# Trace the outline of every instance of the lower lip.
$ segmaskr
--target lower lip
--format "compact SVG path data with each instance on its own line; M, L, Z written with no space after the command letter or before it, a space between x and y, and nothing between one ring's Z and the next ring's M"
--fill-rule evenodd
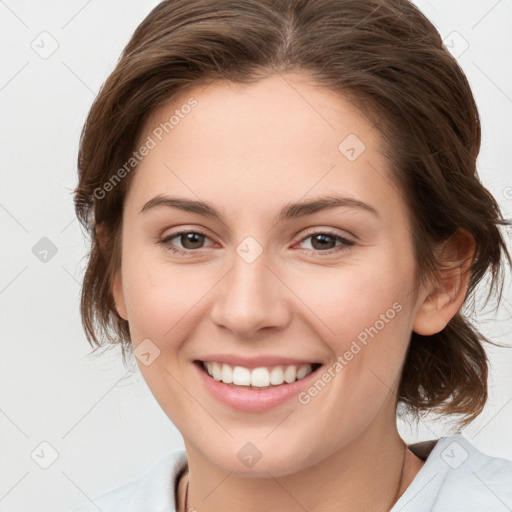
M289 384L284 384L274 387L264 389L260 389L230 386L221 381L217 381L208 375L202 367L202 363L195 362L193 365L199 374L199 378L203 381L207 389L215 399L233 409L246 412L261 412L269 410L280 405L296 396L314 380L317 376L321 366L302 379Z

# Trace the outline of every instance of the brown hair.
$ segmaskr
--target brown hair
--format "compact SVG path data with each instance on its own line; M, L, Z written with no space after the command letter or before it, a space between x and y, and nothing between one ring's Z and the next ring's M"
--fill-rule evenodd
M500 281L504 254L511 260L498 226L508 224L501 215L497 202L480 182L475 168L481 137L479 114L468 82L457 62L443 46L439 33L427 18L407 0L166 0L155 7L136 30L95 101L82 132L78 161L79 183L75 191L76 214L91 236L91 248L81 294L82 320L89 343L98 347L121 343L123 358L132 351L128 323L117 314L112 295L112 279L120 264L121 226L123 203L133 172L107 189L106 185L131 157L151 113L188 87L220 80L250 84L272 74L295 71L309 74L316 82L353 102L376 126L383 141L383 150L395 170L394 178L410 209L419 278L434 275L443 263L435 258L435 249L440 242L449 240L461 229L467 230L476 240L476 251L471 267L467 299L488 271L492 280L487 299ZM398 402L417 414L427 411L462 415L461 425L471 422L482 410L487 398L488 363L482 341L488 341L459 311L442 331L429 337L412 333L398 394ZM105 245L102 253L94 225L105 227Z

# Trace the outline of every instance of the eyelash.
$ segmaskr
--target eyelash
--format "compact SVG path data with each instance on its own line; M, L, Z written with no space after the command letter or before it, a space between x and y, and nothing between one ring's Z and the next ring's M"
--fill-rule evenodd
M299 243L303 242L307 239L319 235L327 235L342 243L336 248L324 251L313 249L307 249L308 253L309 254L313 253L321 255L328 255L344 251L355 244L355 242L330 231L315 231L309 233L297 242ZM191 233L203 236L209 238L207 235L199 231L184 230L169 235L160 241L159 243L166 248L174 253L186 256L191 256L193 252L198 252L202 249L193 249L185 250L179 249L170 244L171 240L185 234L191 234Z

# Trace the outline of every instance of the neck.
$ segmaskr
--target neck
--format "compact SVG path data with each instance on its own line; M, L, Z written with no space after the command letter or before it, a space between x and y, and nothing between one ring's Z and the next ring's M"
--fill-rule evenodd
M207 512L228 512L238 510L257 512L268 510L269 502L276 510L318 512L328 510L359 512L371 510L377 512L388 512L410 484L424 463L407 449L395 428L393 432L377 437L370 430L346 446L304 470L277 477L267 473L269 478L240 476L223 470L209 461L189 443L185 442L189 464L189 473L181 480L179 488L179 510L184 511L186 483L190 480L187 507Z

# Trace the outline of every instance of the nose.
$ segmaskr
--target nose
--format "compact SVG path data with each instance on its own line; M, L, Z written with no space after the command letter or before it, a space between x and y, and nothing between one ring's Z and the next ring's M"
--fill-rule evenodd
M228 329L239 338L254 338L261 330L270 328L281 329L288 324L291 312L288 302L290 292L274 270L269 266L270 260L264 251L258 258L251 262L246 260L237 253L234 255L232 268L216 287L215 301L211 311L211 318L216 325Z

